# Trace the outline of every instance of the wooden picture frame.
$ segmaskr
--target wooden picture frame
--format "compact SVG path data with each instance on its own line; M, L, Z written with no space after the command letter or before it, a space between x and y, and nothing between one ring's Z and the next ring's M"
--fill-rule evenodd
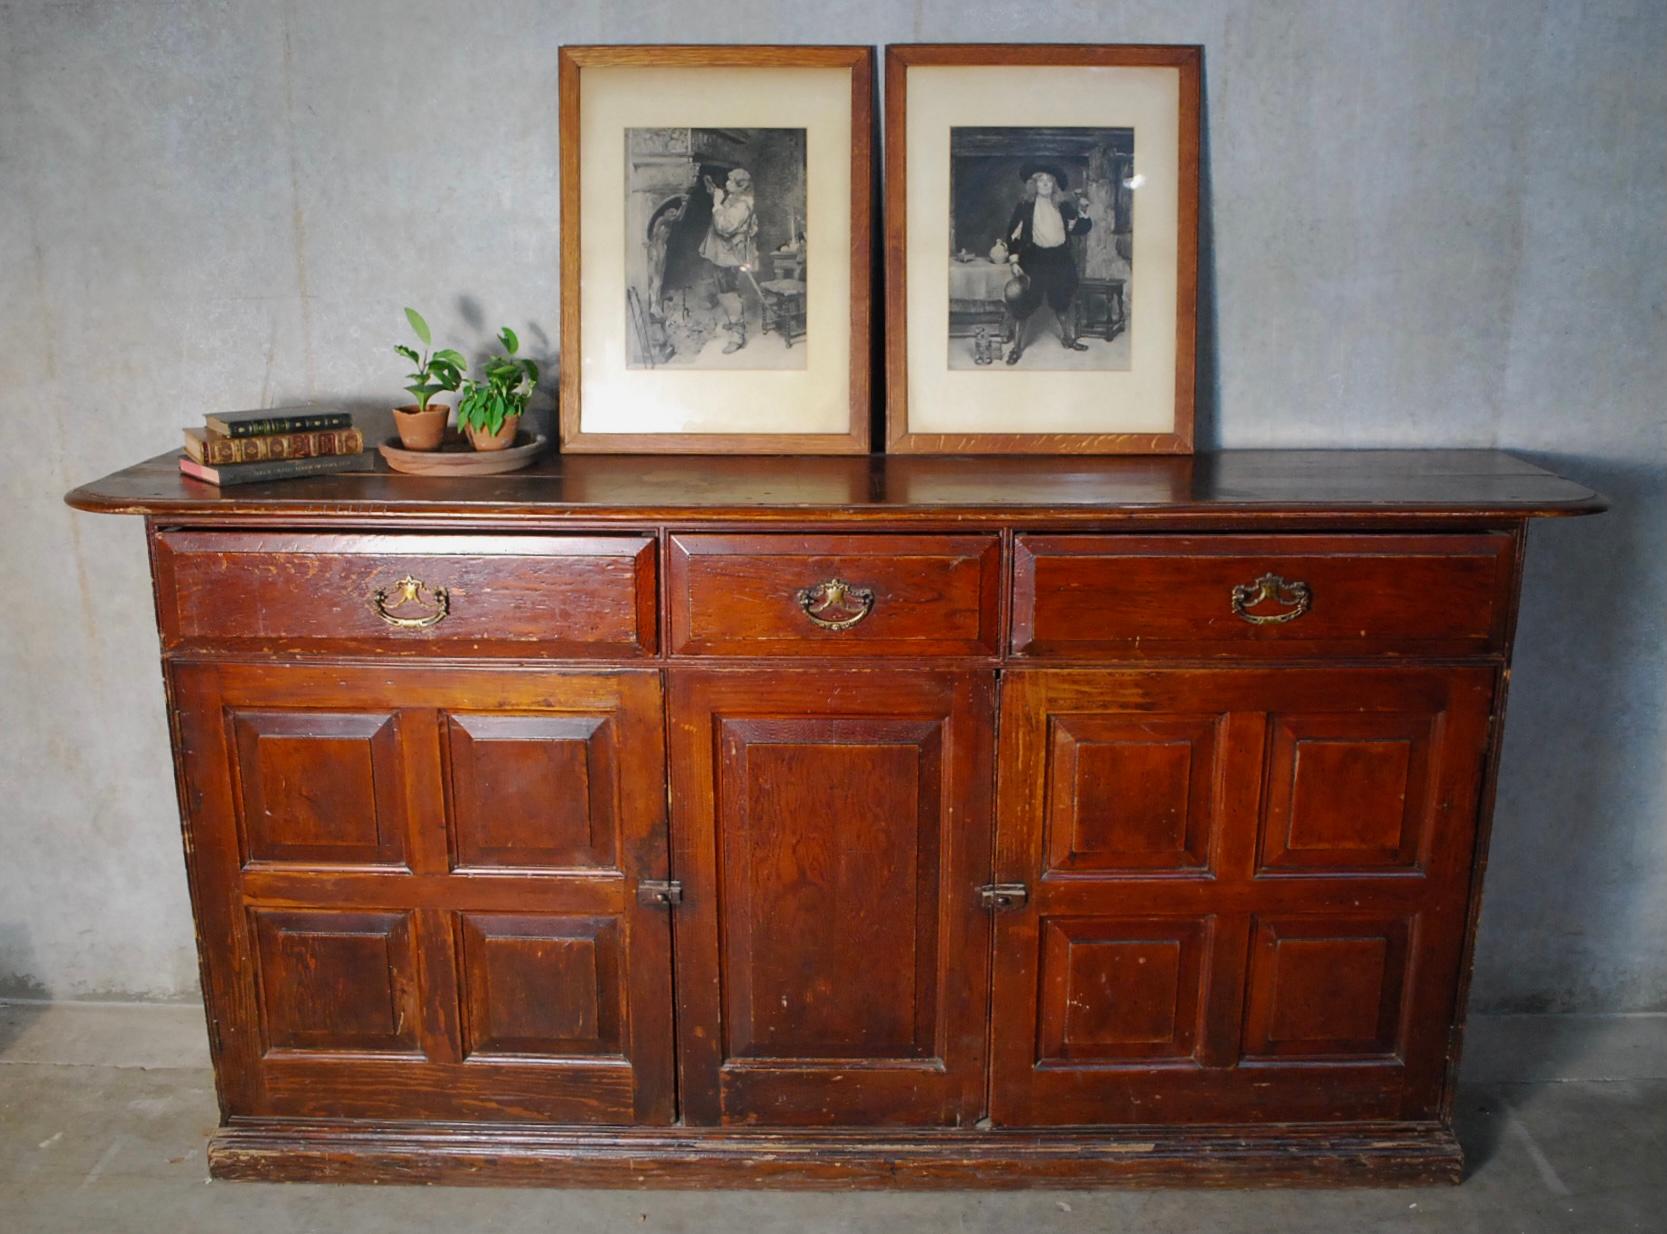
M872 397L871 293L875 52L863 46L566 46L559 51L561 283L560 439L565 453L863 454L869 450ZM723 202L743 202L755 238L732 232L727 250L709 250L713 212ZM772 203L769 185L733 179L751 150L782 172L774 180L784 187ZM666 191L675 177L687 178L684 190ZM665 196L637 232L656 194ZM785 228L787 248L771 247ZM695 227L708 229L697 250Z
M890 45L885 60L885 215L887 450L902 453L1189 454L1194 442L1202 49L1196 46L946 45ZM1091 282L1088 276L1006 277L994 245L982 259L957 232L963 220L986 220L998 190L995 167L1017 165L1022 183L1007 182L1013 197L1036 187L1030 172L1050 170L1012 157L1026 140L1039 145L1055 168L1066 166L1046 146L1068 151L1082 143L1097 201L1062 205L1068 253L1080 252L1071 221L1097 213L1113 222L1112 239L1098 241L1108 277L1093 280L1106 346L1094 347L1078 333L1076 295ZM1067 305L1055 321L1067 354L1043 372L1020 367L1051 363L1034 352L1040 301L1057 293ZM1013 332L1017 311L1019 358L1005 338L990 360L990 329ZM1012 235L1027 242L1029 216ZM974 322L970 345L954 337ZM1144 314L1155 314L1158 330L1143 326ZM910 188L932 195L911 203ZM981 233L1007 235L999 223ZM964 190L956 177L970 167ZM957 299L958 288L979 298Z

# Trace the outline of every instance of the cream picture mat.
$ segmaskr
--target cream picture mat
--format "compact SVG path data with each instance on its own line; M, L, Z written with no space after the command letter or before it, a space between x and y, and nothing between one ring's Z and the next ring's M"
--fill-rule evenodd
M907 70L906 169L907 408L909 432L916 434L1056 433L1169 433L1176 427L1175 385L1179 185L1180 71L1169 67L987 66L912 66ZM1133 297L1130 368L1126 371L1011 370L1004 367L952 370L949 366L950 128L977 126L1132 128L1134 132Z
M852 75L848 68L705 68L587 67L580 78L580 429L591 434L701 433L842 434L850 430L851 208ZM626 128L802 128L806 130L806 367L792 370L627 369L624 210Z

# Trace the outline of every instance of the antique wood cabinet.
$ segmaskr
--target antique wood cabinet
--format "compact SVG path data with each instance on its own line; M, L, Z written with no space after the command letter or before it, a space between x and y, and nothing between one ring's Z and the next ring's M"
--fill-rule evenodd
M212 1173L230 1178L783 1186L1426 1181L1460 1176L1451 1110L1527 520L1602 509L1594 494L1507 456L1485 452L1238 452L1179 459L790 459L574 457L470 484L369 472L222 492L181 478L167 455L71 493L74 506L146 517L190 881L222 1122L209 1147Z

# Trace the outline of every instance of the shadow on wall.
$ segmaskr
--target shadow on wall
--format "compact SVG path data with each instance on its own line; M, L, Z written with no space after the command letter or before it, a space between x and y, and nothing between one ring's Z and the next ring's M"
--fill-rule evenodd
M1504 1123L1498 1115L1498 1095L1496 1090L1460 1083L1454 1104L1453 1121L1454 1131L1463 1149L1465 1177L1467 1181L1478 1169L1490 1162L1498 1150Z
M1612 509L1597 518L1537 521L1530 534L1473 1008L1484 1013L1667 1009L1667 983L1659 943L1667 876L1658 833L1667 802L1667 771L1659 754L1667 740L1667 648L1660 634L1667 590L1661 567L1661 531L1667 524L1667 468L1656 462L1631 464L1572 455L1522 454L1533 462L1605 494Z
M20 922L0 921L0 1058L4 1057L12 1044L42 1011L44 1001L51 997L51 992L32 973L36 966L28 932ZM29 1000L10 1004L9 999Z
M1667 580L1661 573L1660 535L1667 522L1667 467L1585 457L1511 452L1601 493L1612 503L1604 515L1531 524L1471 1014L1667 1009L1667 975L1660 964L1658 905L1667 894L1667 866L1642 859L1667 809L1667 766L1646 754L1666 743L1667 651L1661 636L1661 614L1667 610ZM1492 1158L1507 1124L1511 1093L1495 1084L1469 1083L1459 1086L1454 1122L1472 1172ZM1554 1033L1542 1037L1545 1053L1522 1065L1534 1074L1562 1074L1580 1053L1579 1034ZM1649 966L1633 966L1628 956L1656 957Z
M543 434L553 444L556 439L556 406L560 351L544 326L536 322L510 325L516 330L521 344L519 354L538 364L540 379L529 408L530 424L523 423L524 429ZM403 392L402 362L389 353L389 376L386 400L315 397L312 401L346 409L363 432L367 449L373 451L383 442L397 437L392 408L409 397ZM480 361L502 350L496 336L502 325L491 325L476 296L464 293L456 298L456 309L472 333L472 339L436 338L435 346L454 346L466 356L472 366L466 376L478 376ZM456 409L458 394L446 393L436 399Z
M1219 378L1217 350L1218 342L1212 193L1208 74L1200 74L1200 147L1199 156L1197 296L1195 334L1195 401L1194 428L1196 449L1205 450L1219 448Z

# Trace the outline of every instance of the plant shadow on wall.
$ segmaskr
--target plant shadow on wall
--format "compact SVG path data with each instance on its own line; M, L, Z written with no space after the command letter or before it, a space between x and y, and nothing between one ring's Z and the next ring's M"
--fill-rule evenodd
M522 431L543 434L549 442L555 440L555 412L558 381L559 353L550 334L540 322L532 321L510 328L519 346L513 357L531 362L539 375L522 427ZM470 329L483 337L481 341L464 349L472 362L471 373L480 373L488 360L506 353L505 340L496 336L497 328L491 326L478 298L467 292L456 297L457 313Z

